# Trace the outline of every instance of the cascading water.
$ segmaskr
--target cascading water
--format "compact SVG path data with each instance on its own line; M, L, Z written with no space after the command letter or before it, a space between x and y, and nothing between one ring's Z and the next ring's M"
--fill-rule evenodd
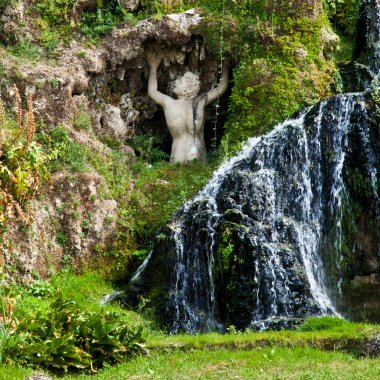
M380 166L379 110L369 93L352 93L332 97L306 110L296 118L280 125L267 135L249 140L242 152L218 169L211 180L195 199L185 205L155 240L152 252L133 278L124 298L129 303L138 302L140 295L149 298L163 324L171 332L185 331L190 333L222 329L230 325L240 328L263 328L272 326L293 324L305 316L343 313L350 301L343 284L376 271L377 254L380 250L378 181ZM380 5L377 1L365 0L364 8L373 10L367 18L366 37L372 72L377 75L380 70Z
M364 55L363 63L371 70L373 77L379 79L380 69L380 4L378 0L363 0L362 7L362 15L361 26L363 29L361 37L363 42L362 48Z

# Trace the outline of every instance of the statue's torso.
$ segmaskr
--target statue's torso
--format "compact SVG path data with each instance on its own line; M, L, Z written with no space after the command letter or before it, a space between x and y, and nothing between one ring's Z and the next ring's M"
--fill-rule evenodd
M173 140L171 155L171 161L176 162L187 162L196 159L206 160L206 148L203 134L205 118L205 99L200 98L196 100L172 99L164 107L166 121Z

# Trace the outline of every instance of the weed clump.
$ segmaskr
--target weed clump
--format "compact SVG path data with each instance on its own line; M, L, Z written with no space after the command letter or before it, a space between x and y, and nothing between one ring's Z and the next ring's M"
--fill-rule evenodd
M304 323L299 327L299 330L304 332L309 331L324 331L338 329L342 329L350 327L353 324L341 318L335 317L329 317L325 316L317 318L314 317L306 319Z

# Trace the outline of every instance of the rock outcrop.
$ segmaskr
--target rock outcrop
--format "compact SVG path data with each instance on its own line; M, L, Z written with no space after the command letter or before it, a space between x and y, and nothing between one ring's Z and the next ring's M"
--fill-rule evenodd
M12 224L3 237L3 259L9 268L13 268L26 279L34 273L46 276L58 269L64 264L75 264L80 267L91 262L93 245L104 243L110 236L114 230L117 216L117 203L113 200L102 199L100 192L104 182L101 176L94 174L79 174L75 176L64 172L56 174L52 179L52 187L41 200L35 200L31 202L28 212L31 220L30 225L26 226Z
M201 21L201 16L196 11L189 11L181 14L167 15L158 20L152 18L133 25L126 23L115 29L96 47L81 43L79 39L73 39L68 47L61 43L54 52L55 64L50 61L28 61L4 52L5 59L1 62L2 78L0 94L6 104L14 108L12 84L16 83L21 93L33 95L33 102L36 119L42 121L47 129L63 124L67 128L70 138L81 144L87 145L99 153L106 155L108 149L100 140L106 138L116 139L125 155L133 154L126 141L139 130L143 132L147 124L159 128L160 121L152 121L158 108L147 96L148 67L145 57L145 49L153 45L162 51L165 63L159 73L159 81L165 92L171 93L173 80L190 69L197 72L202 78L205 87L209 88L217 76L217 63L206 56L202 38L194 33L194 29ZM26 276L35 271L46 275L48 267L58 267L64 255L69 254L79 266L82 259L89 261L94 245L104 243L114 231L117 214L117 203L113 200L104 200L99 195L99 188L105 185L100 175L71 174L60 172L54 176L52 187L43 197L32 202L29 211L33 218L30 226L12 226L5 236L4 256L7 263ZM1 15L0 26L0 39L8 45L26 38L33 40L35 31L28 26L32 24L27 2L19 1L17 7L7 7ZM96 6L96 1L77 1L73 11L74 18L83 10ZM140 1L123 1L125 8L136 10ZM18 27L20 22L27 24L21 31ZM81 118L87 123L80 122Z

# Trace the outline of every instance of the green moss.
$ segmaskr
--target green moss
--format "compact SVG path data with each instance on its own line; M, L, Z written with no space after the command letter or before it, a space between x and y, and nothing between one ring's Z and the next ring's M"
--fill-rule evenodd
M354 36L356 33L356 26L362 1L363 0L324 0L323 4L326 12L331 21L332 25L339 30L345 35L350 36Z
M276 124L289 117L303 106L313 103L322 97L330 94L329 84L334 73L334 65L323 56L322 28L328 28L328 22L324 14L318 12L315 2L297 2L291 5L272 1L257 1L253 5L251 1L231 2L223 5L222 0L210 4L200 1L200 5L207 10L204 27L200 27L210 51L216 56L231 54L236 64L234 71L234 85L230 101L229 117L225 127L225 134L222 140L222 152L225 157L234 154L248 137L266 132Z
M161 161L153 166L149 167L144 166L139 173L135 174L139 177L136 181L130 204L132 216L137 219L136 231L139 237L140 241L147 243L159 228L165 224L176 210L187 200L196 194L206 182L212 173L213 165L205 165L199 162L194 161L187 165L181 165L169 163Z

